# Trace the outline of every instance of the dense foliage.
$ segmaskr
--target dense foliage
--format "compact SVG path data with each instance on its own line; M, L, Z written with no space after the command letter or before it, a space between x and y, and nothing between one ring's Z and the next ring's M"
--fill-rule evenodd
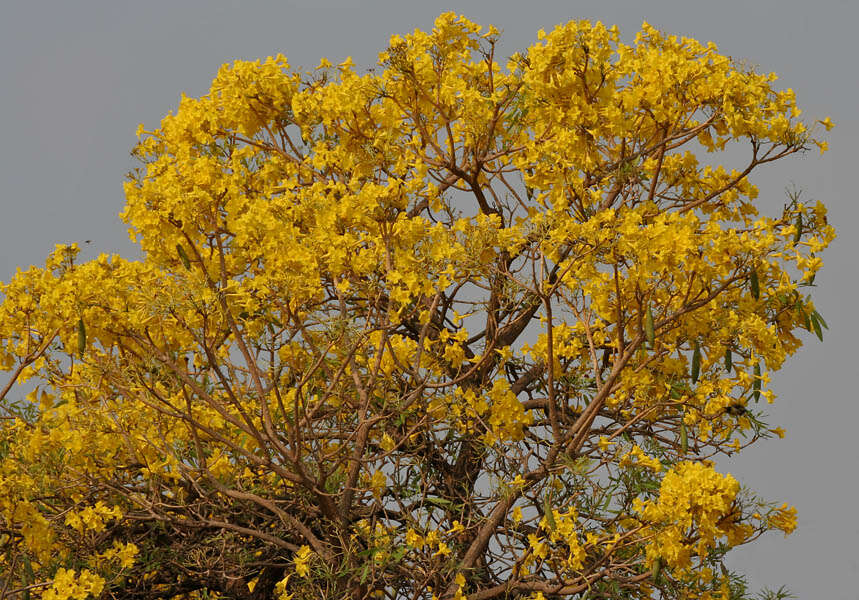
M823 248L835 237L823 207L792 194L780 215L759 216L751 174L760 166L824 144L813 132L831 127L829 119L803 125L792 91L774 89L775 75L757 72L691 39L668 37L646 24L631 45L622 44L616 29L581 21L563 24L502 66L495 61L498 32L445 13L431 30L392 38L376 69L359 75L348 60L336 66L325 60L312 72L293 71L283 56L223 66L205 97L187 98L152 131L141 128L135 154L144 164L128 178L123 216L144 255L138 262L105 256L81 263L76 245L58 246L44 267L20 271L1 289L0 362L9 375L0 409L0 597L83 598L561 598L733 598L744 596L742 580L722 565L727 551L774 529L789 533L797 524L794 508L758 499L710 460L784 432L765 423L771 373L800 347L799 331L826 327L809 295ZM25 400L12 400L27 380L33 391Z

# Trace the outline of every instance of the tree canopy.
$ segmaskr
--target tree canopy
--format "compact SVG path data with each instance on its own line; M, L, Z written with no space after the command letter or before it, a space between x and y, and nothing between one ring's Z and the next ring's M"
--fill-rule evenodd
M123 218L143 253L141 261L106 256L81 262L76 244L57 246L44 267L21 270L1 289L0 363L7 373L0 412L0 598L289 598L489 599L498 598L745 598L742 576L724 568L725 554L771 530L793 531L797 514L789 505L760 499L712 461L784 432L767 421L770 376L801 346L801 330L821 335L826 326L810 295L822 251L835 236L823 206L791 192L780 214L761 216L751 175L762 165L827 145L817 134L833 126L829 118L803 124L793 91L774 88L776 77L719 54L715 45L665 35L646 23L630 45L600 23L571 20L499 65L497 31L445 13L430 31L392 37L376 68L360 74L350 61L295 71L283 56L224 65L203 97L187 98L153 130L138 130L140 167L129 174ZM32 393L14 401L25 381Z

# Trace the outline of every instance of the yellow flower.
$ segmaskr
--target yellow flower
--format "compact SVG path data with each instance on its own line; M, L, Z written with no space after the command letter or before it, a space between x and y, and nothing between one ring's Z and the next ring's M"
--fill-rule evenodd
M466 596L464 592L465 585L466 581L464 576L462 573L458 573L454 580L458 587L453 600L466 600Z
M769 515L768 520L769 525L784 532L786 537L796 529L797 523L797 512L795 507L790 507L785 503L773 513Z
M306 577L309 572L309 560L312 555L312 552L308 545L302 545L295 554L294 559L295 572L302 577Z
M447 556L452 552L446 543L442 541L438 545L438 550L432 556Z
M409 528L406 534L405 538L406 544L410 547L418 549L422 548L424 545L424 538L420 535L413 530L415 529Z
M288 594L286 590L290 576L293 574L288 574L276 584L274 591L276 595L276 600L291 600L294 594Z
M119 558L121 567L126 568L130 567L135 563L135 558L139 552L138 547L133 543L126 543L119 548L116 556Z
M520 488L525 486L527 482L521 474L517 474L511 483L511 486L515 488Z
M387 478L385 474L380 470L376 470L372 476L370 480L370 484L373 489L376 493L380 493L384 491L386 487Z
M448 529L448 534L455 534L464 531L464 527L460 521L456 520L453 523L452 527L449 531Z
M384 433L382 439L380 442L380 446L383 450L387 452L391 452L395 447L395 443L392 437L388 433Z
M536 535L532 533L528 535L529 545L533 552L533 555L539 558L545 558L547 554L547 544Z
M522 511L520 506L515 506L512 512L512 516L511 516L514 522L518 524L518 523L522 521L523 517Z

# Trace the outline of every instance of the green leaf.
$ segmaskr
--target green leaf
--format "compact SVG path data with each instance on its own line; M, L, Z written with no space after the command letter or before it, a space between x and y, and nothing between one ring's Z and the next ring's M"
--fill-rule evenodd
M685 455L688 451L688 441L687 430L684 422L681 416L680 431L680 441L682 454Z
M550 531L554 531L556 529L557 525L554 517L551 499L551 493L547 493L543 499L543 508L544 514L550 529Z
M753 387L753 397L756 403L760 400L761 381L761 368L759 362L755 364L753 374L754 374Z
M652 571L653 573L653 581L657 586L660 582L660 578L662 566L662 561L661 557L657 557L654 562Z
M426 497L426 501L432 504L439 506L452 506L455 504L451 501L443 498L433 497Z
M691 378L693 384L697 382L700 372L700 368L701 354L699 344L696 340L693 346L693 351L691 369Z
M820 313L816 310L813 313L819 321L823 328L828 330L829 329L827 324Z
M85 326L83 321L81 317L78 322L77 327L77 347L80 358L83 358L86 349L87 339Z
M655 341L655 336L654 323L652 311L651 307L648 303L648 305L645 317L645 333L648 347L652 349Z
M732 367L732 355L731 348L727 346L725 353L724 362L725 370L730 372Z
M816 334L820 341L823 341L823 336L821 326L818 315L817 315L816 311L811 314L810 320L815 334Z
M396 549L391 556L394 562L398 562L404 557L407 552L407 548L402 545L396 547Z
M177 253L182 263L186 270L191 270L190 260L185 250L182 245L177 243L176 247Z
M25 586L29 586L35 581L34 574L29 556L25 554L23 557L23 564L25 573L25 577L23 579ZM30 600L30 590L26 588L23 592L22 596L23 600Z
M760 298L760 289L759 284L758 275L755 269L753 268L750 274L750 285L751 293L754 299L757 300Z

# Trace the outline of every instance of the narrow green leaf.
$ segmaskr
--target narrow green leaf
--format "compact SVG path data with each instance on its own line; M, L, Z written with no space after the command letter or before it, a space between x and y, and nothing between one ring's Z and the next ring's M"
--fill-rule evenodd
M794 235L793 242L796 245L800 240L802 232L802 214L798 212L795 222L795 226L796 230Z
M760 298L760 290L758 276L756 269L753 268L750 274L750 285L751 293L754 299L757 300Z
M550 531L554 531L557 527L553 512L551 500L551 494L547 493L543 499L543 506L544 514L550 529Z
M600 508L600 510L604 511L608 509L609 505L611 504L612 496L610 493L606 493L605 495L604 493L604 499L601 499Z
M443 498L435 497L426 497L426 501L432 504L439 506L452 506L454 503L451 501Z
M653 573L653 579L655 584L658 585L660 582L660 578L662 565L662 561L661 557L657 557L654 562L652 571Z
M681 417L680 430L680 441L682 454L686 455L688 451L688 439L687 430L684 422Z
M81 317L78 322L77 327L77 339L78 353L80 358L82 358L86 350L86 343L87 343L85 326L83 321Z
M816 311L811 314L810 320L815 334L816 334L820 341L823 341L822 329L819 320Z
M755 364L753 373L754 377L753 384L753 397L756 403L760 400L761 379L761 368L759 362Z
M31 562L29 556L25 554L23 558L23 562L25 577L22 579L26 587L30 585L35 581L34 573ZM23 600L30 600L31 597L29 589L24 589L22 596Z
M652 348L654 344L655 340L655 336L654 323L652 311L651 307L648 303L648 305L645 317L645 333L648 347Z
M700 372L700 364L701 356L699 344L696 340L693 345L693 351L691 369L691 378L693 384L697 382Z
M730 372L732 367L732 352L730 347L727 347L725 353L724 362L725 370Z
M177 243L176 247L177 253L182 263L186 270L191 270L191 266L189 258L185 250L182 245Z
M820 313L816 310L813 313L819 321L823 328L828 330L829 329L827 324Z

